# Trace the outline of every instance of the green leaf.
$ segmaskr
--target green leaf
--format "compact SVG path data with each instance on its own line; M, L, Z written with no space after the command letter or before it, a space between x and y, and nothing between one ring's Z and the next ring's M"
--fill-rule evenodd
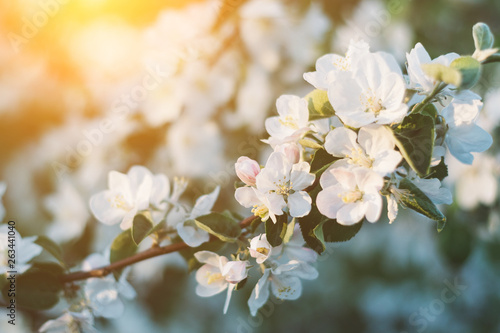
M194 256L195 253L201 251L207 251L216 252L220 250L226 243L218 239L216 240L212 240L194 248L189 247L179 251L181 255L186 261L188 265L188 271L191 272L197 269L203 265L198 262ZM182 239L180 237L176 237L173 241L175 243L182 242Z
M64 261L63 256L62 250L60 246L52 240L45 236L41 235L37 237L37 239L33 242L36 244L40 246L45 250L48 252L57 260L62 264L65 265Z
M135 244L138 245L152 232L155 226L151 220L142 214L137 214L134 218L131 230L132 238Z
M418 113L429 116L433 119L434 119L437 117L438 113L438 111L435 105L433 104L428 104Z
M410 193L407 195L402 195L401 200L403 204L407 207L412 209L421 214L433 220L437 221L437 228L438 232L442 231L444 227L446 222L446 218L443 214L427 196L415 185L409 180L405 178L401 180L399 188L401 190L406 190Z
M137 252L138 247L132 238L132 234L131 229L127 229L118 235L113 241L111 245L110 254L110 264L115 262L129 257L133 255ZM122 273L122 269L113 271L113 275L117 281Z
M494 43L494 36L491 31L488 25L482 22L478 22L473 27L473 37L476 50L483 50L492 48Z
M428 174L431 161L434 144L434 119L427 115L416 113L418 114L411 114L404 119L403 123L393 130L396 140L396 144L404 158L408 163L416 172L419 176L423 177Z
M212 213L207 215L201 216L196 218L195 222L197 227L204 230L220 239L225 242L235 242L241 233L241 229L238 223L236 223L234 219L229 217L226 215L218 213Z
M327 152L326 151L326 150L322 148L315 151L314 155L311 162L311 172L316 174L318 178L321 174L323 172L334 162L339 159L338 158L333 156Z
M314 229L323 221L329 219L322 215L317 208L316 203L315 205L317 195L321 189L320 185L316 185L309 194L310 194L313 203L311 209L310 213L306 216L298 219L298 221L301 231L304 240L308 246L319 254L321 254L325 249L324 241L318 238L314 232Z
M11 284L10 282L4 285L2 292L4 299L10 302L10 299L15 299L17 306L29 309L38 310L46 310L51 308L59 302L59 295L63 288L63 284L60 280L60 276L64 273L64 269L59 265L55 263L34 263L31 268L21 275L16 276L15 281L15 290L10 288ZM14 291L15 295L12 294Z
M328 98L327 91L316 89L304 97L308 101L309 117L309 121L311 121L324 118L328 118L334 116L335 112Z
M500 62L500 53L496 53L490 56L485 60L481 63L486 64L491 63Z
M287 214L277 215L277 222L275 223L269 218L265 223L265 228L267 240L270 244L274 247L281 245L285 236L287 228Z
M470 56L463 56L456 59L451 62L450 67L458 70L461 74L462 79L460 85L454 85L463 89L468 89L475 85L478 81L480 77L481 73L481 65L479 61Z
M438 81L441 81L448 84L451 84L457 87L461 86L462 80L462 76L461 72L457 69L446 66L441 64L435 63L431 63L427 64L422 64L421 67L425 74L429 76Z
M295 226L296 222L296 218L293 218L291 222L287 225L285 234L283 238L283 243L288 243L293 236Z
M431 168L430 171L429 176L428 174L427 178L436 178L440 180L441 181L448 176L448 168L444 161L444 157L441 157L441 159L440 163L436 166Z
M358 233L362 226L363 220L353 225L347 226L339 224L336 220L328 219L321 222L313 231L317 238L324 242L343 242L347 241L351 239Z

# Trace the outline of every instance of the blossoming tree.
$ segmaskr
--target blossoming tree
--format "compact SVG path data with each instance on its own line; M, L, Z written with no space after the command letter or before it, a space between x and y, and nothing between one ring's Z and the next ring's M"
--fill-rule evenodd
M18 246L23 248L24 258L18 258L18 305L37 310L51 309L64 297L68 310L58 318L47 322L39 329L42 333L68 326L92 332L94 317L116 318L121 315L124 307L122 299L134 298L136 293L127 280L129 266L150 258L179 251L196 274L196 294L206 298L226 291L227 297L220 310L227 313L232 295L242 288L254 288L247 303L251 314L255 315L271 296L285 300L295 300L302 295L302 280L313 280L319 275L313 264L325 250L325 242L346 242L360 232L365 220L374 223L380 220L385 202L390 223L394 222L401 207L409 208L436 222L438 232L445 227L446 218L436 205L452 203L451 193L440 184L448 173L445 156L446 150L461 163L472 164L474 152L484 152L492 143L492 137L475 123L482 106L481 97L469 90L477 83L484 65L500 61L493 37L487 25L478 22L473 29L475 51L472 56L449 53L432 60L420 42L407 55L407 76L403 73L394 57L388 53L370 51L369 45L362 41L352 42L344 56L329 54L317 59L316 71L304 74L304 79L315 88L305 97L282 95L276 102L277 116L268 118L264 125L270 137L264 140L273 150L264 164L242 155L235 164L235 171L241 182L236 183L235 198L250 213L247 218L230 211L212 212L220 188L199 197L191 208L178 200L188 185L184 179L169 179L165 174L154 174L142 166L134 166L126 174L115 171L109 173L107 190L94 194L89 203L91 212L99 222L108 225L118 224L122 230L105 253L89 255L80 266L68 267L57 244L45 236L18 238ZM32 261L43 249L50 253L58 263ZM9 244L1 237L2 261L7 262ZM147 238L152 238L152 247L139 252L139 245ZM253 287L246 284L249 274L261 276ZM2 286L3 294L7 292L9 286ZM0 231L5 235L9 232L7 227Z

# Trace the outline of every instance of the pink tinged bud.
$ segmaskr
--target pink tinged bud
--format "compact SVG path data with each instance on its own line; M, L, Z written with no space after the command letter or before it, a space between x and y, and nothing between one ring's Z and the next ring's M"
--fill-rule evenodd
M235 164L235 168L237 176L247 185L252 186L256 185L256 177L260 171L260 166L256 161L249 158L245 156L241 156Z
M300 146L296 143L285 143L275 147L274 151L283 153L291 163L295 164L299 162L300 160L300 155L301 151Z

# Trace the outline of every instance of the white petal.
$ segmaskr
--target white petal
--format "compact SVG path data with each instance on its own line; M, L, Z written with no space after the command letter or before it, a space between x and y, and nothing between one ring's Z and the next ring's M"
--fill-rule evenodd
M291 217L301 217L305 216L310 213L312 200L308 193L304 191L300 191L294 193L288 197L288 205Z
M193 247L197 247L209 240L209 236L208 232L198 228L190 226L185 226L184 223L178 223L177 228L178 234L181 238L188 246Z
M332 186L325 189L319 192L317 196L316 203L317 207L321 214L332 219L336 219L338 210L345 204L342 200L339 195L342 194L343 190L341 186L337 185L338 186Z
M455 127L449 129L445 140L451 154L464 164L471 164L474 158L470 152L482 152L488 149L492 143L492 138L490 134L474 124Z
M250 309L251 316L256 316L258 309L262 307L267 301L269 297L269 281L270 269L266 269L254 288L248 301L248 305Z
M344 157L351 154L352 150L356 150L360 147L356 141L358 135L353 131L347 128L343 127L338 127L329 132L325 139L325 150L332 155L338 157Z
M90 208L94 216L102 223L109 225L113 225L121 222L127 211L113 206L112 202L118 194L109 190L100 192L94 195L90 199Z
M231 297L232 293L236 286L236 284L229 284L228 289L228 290L227 294L223 311L223 314L226 314L227 312Z
M289 300L293 300L298 299L301 295L302 290L302 286L299 278L294 276L288 275L278 275L280 276L273 275L271 282L271 289L274 295L279 299Z
M337 221L339 224L346 225L352 225L357 223L362 220L365 214L366 210L365 204L361 202L351 203L346 204L339 209L336 215Z
M194 255L197 260L201 263L203 263L216 267L220 266L219 265L219 255L213 252L207 251L199 251L194 254Z
M220 187L218 186L209 194L200 196L197 200L191 212L190 217L191 219L195 219L197 217L204 215L209 214L218 197L220 191Z

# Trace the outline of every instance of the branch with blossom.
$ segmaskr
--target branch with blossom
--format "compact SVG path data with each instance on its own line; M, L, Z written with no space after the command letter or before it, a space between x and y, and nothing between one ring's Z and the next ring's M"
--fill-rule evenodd
M450 53L432 60L420 42L407 55L407 76L403 72L392 55L381 52L372 52L364 41L351 42L345 56L329 54L318 59L315 72L305 73L303 78L316 88L305 97L286 95L279 97L276 104L278 115L267 119L264 124L269 136L265 141L273 150L264 165L246 156L240 157L234 166L240 181L235 191L235 199L252 214L245 219L230 211L212 212L220 188L199 197L191 208L179 200L188 185L184 179L175 178L172 185L165 174L154 174L142 166L133 166L126 174L111 170L108 176L108 189L91 196L90 211L98 221L107 225L119 225L123 231L115 238L106 253L90 255L79 268L68 268L57 244L42 235L18 242L29 254L20 262L25 266L18 279L19 293L31 296L19 298L19 306L41 310L54 307L64 294L69 310L59 318L43 325L40 331L47 332L63 324L78 323L79 327L92 327L94 316L113 318L120 316L124 308L121 298L134 298L136 293L127 281L128 266L147 259L178 251L187 261L191 270L196 270L197 296L208 297L227 291L223 312L227 313L232 293L246 286L249 272L261 274L247 303L254 317L272 294L278 299L295 300L302 294L302 280L313 280L319 275L313 264L325 249L326 243L348 241L360 231L365 220L373 224L381 219L385 197L389 222L395 222L400 207L409 208L437 222L438 232L444 228L446 219L437 204L452 204L452 194L440 183L447 175L446 152L464 164L472 164L474 152L486 151L492 143L492 137L475 123L482 106L481 97L469 90L478 80L484 65L499 59L490 30L485 24L479 23L472 28L476 50L471 57ZM30 262L43 249L52 254L59 262ZM139 245L147 238L152 238L152 247L139 253ZM8 243L2 243L3 254L8 248Z

